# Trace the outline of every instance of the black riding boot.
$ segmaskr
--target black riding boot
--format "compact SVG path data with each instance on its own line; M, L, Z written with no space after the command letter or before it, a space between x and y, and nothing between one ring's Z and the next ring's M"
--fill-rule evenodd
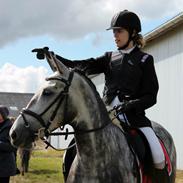
M156 182L159 183L170 183L170 180L167 170L166 166L164 169L155 169Z

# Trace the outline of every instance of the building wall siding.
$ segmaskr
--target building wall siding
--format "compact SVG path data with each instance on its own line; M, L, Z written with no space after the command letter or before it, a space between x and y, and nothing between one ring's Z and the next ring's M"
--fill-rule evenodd
M173 138L176 146L177 152L177 166L179 169L183 169L183 147L181 142L183 129L183 25L172 31L168 33L162 37L153 41L147 45L143 50L146 51L154 56L156 70L159 82L159 91L158 95L157 104L153 107L147 111L147 116L151 119L160 123L169 131Z

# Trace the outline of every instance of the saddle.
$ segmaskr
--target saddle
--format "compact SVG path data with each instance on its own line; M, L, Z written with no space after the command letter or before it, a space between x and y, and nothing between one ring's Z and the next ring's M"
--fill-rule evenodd
M133 128L129 126L122 122L121 124L123 129L123 132L125 136L129 146L132 152L133 153L136 160L136 166L137 166L144 171L142 172L148 175L152 176L152 173L154 169L152 156L149 144L145 136L139 129L135 128Z
M152 159L151 152L148 141L147 140L144 134L137 128L133 128L129 125L126 123L122 121L118 118L118 115L116 115L116 111L113 111L109 113L109 115L111 119L113 124L120 128L120 129L126 138L126 139L131 150L135 157L139 159L137 160L142 163L140 164L145 164L146 161L149 165L151 164L152 166Z

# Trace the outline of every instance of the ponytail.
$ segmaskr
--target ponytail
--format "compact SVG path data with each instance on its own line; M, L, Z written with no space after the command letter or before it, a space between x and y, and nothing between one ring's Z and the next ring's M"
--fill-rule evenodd
M138 34L135 35L133 39L134 44L138 46L139 48L143 48L145 45L145 41L142 35L138 33Z

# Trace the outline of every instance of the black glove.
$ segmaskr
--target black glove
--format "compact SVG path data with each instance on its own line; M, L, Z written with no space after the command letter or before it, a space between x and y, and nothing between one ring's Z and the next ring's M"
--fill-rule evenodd
M124 101L124 103L119 106L118 109L119 112L124 113L131 110L136 108L137 106L138 101L139 103L139 99L134 100Z
M37 52L36 56L38 60L39 59L40 60L45 59L45 52L46 52L50 49L47 47L43 47L45 48L37 48L32 50L32 52Z

